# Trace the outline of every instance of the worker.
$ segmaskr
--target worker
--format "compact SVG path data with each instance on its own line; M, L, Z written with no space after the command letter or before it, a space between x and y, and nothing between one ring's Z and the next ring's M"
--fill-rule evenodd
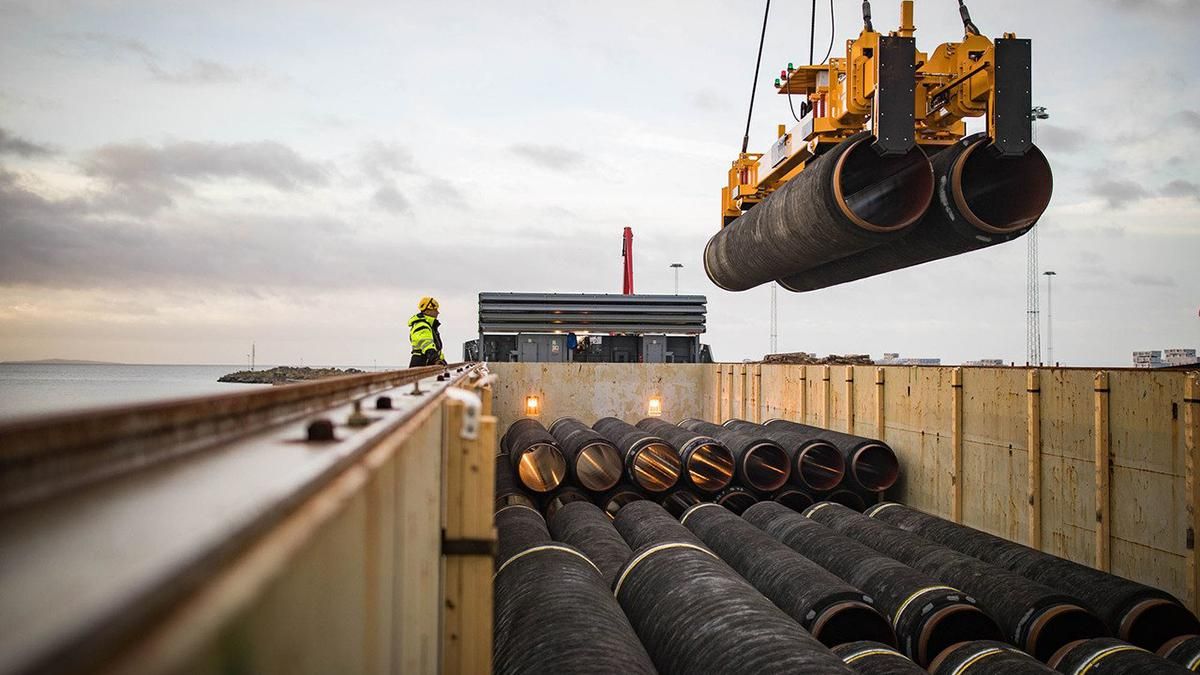
M434 298L427 296L421 298L418 303L418 313L408 320L410 334L411 352L410 367L416 367L434 365L447 365L442 351L442 342L439 332L440 323L437 318L439 314L439 302Z

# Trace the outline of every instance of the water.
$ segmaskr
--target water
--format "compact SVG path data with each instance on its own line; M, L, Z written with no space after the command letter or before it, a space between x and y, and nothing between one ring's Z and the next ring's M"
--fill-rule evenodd
M243 391L268 386L216 382L221 375L244 369L245 365L120 365L0 364L0 421L14 418L176 398Z

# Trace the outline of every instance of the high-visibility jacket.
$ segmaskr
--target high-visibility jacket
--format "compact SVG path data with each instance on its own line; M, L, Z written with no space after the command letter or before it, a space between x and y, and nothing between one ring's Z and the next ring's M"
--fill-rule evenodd
M445 360L442 351L442 342L439 332L440 323L436 318L428 316L422 313L418 313L409 319L408 324L410 332L410 341L413 356L427 356L431 349L436 352L436 359L431 362L427 359L427 364L431 365L439 360Z

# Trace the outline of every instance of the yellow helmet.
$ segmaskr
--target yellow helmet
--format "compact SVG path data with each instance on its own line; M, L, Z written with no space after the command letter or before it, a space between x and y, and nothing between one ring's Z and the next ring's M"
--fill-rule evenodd
M438 311L439 309L439 303L434 297L425 296L420 299L418 303L418 309L421 313L429 310Z

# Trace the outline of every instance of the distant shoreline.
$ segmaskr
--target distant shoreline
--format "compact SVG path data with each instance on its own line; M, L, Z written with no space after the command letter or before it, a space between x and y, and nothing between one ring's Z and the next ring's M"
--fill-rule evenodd
M0 365L131 365L125 363L115 362L67 359L43 359L40 360L0 361Z

